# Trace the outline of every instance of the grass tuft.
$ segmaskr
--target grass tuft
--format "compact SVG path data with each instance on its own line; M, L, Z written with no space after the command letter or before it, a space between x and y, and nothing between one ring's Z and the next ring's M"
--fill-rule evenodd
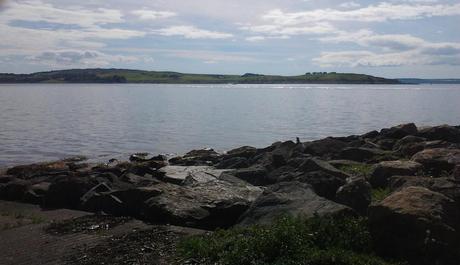
M200 264L233 265L303 265L388 265L403 264L388 262L373 254L372 249L371 237L368 229L367 220L363 218L354 218L336 219L315 217L307 220L300 218L284 217L279 219L270 226L253 226L245 228L235 228L227 230L222 230L203 236L194 236L186 238L178 246L179 254L185 259L194 260Z

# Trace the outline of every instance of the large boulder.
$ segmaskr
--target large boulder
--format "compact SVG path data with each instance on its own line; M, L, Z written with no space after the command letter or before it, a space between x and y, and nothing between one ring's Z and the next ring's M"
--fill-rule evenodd
M348 146L346 142L330 137L324 139L310 142L306 143L304 143L304 152L315 156L330 157L334 156L335 155Z
M460 164L460 149L435 148L431 149L426 149L414 155L411 160L419 163L423 165L427 171L436 176L443 174L444 170L448 172L453 170L456 165Z
M165 223L209 229L214 229L220 227L224 228L234 225L238 219L249 207L262 191L261 189L250 185L237 185L234 183L218 180L201 183L193 183L190 185L180 186L167 183L163 183L155 186L161 193L146 200L141 211L142 218L149 221Z
M266 169L261 167L249 167L251 168L246 168L235 170L231 172L228 172L228 174L232 175L239 179L243 180L253 185L258 186L263 186L273 184L276 182L276 179L273 179L268 176L268 173Z
M281 216L286 215L307 217L311 217L317 215L323 216L328 215L332 216L341 215L355 215L354 211L348 207L331 201L319 196L315 193L310 185L303 183L292 181L294 182L283 182L270 186L264 191L244 214L239 221L239 225L265 224L269 224Z
M360 162L374 161L378 160L383 157L390 155L391 153L380 149L372 148L371 148L350 147L344 149L340 152L339 157L342 159L350 160Z
M374 168L369 179L370 184L375 188L380 188L388 186L388 179L393 176L398 175L404 175L408 176L415 175L424 168L422 165L416 162L410 161L404 161L399 160L395 161L386 161L378 163Z
M404 124L396 126L391 128L383 129L381 130L380 135L386 138L393 138L400 139L406 136L411 135L416 135L418 132L416 125L412 123L407 123L409 124Z
M411 135L409 135L397 141L393 147L393 150L397 152L406 157L410 157L414 155L416 153L421 151L425 148L425 144L426 138L419 137Z
M78 209L80 206L80 198L84 195L89 191L95 186L99 184L95 179L89 177L81 176L70 175L68 176L61 176L54 180L49 187L48 191L45 196L44 203L46 207L58 207L74 209Z
M369 208L369 218L371 233L377 250L379 254L390 257L407 259L413 264L458 264L459 252L459 243L460 239L458 231L460 219L458 209L453 200L439 193L420 187L409 187L391 195L378 204L374 205Z
M18 201L23 200L31 184L30 182L25 180L13 178L1 178L4 182L5 183L0 183L0 199L14 201Z
M224 157L228 158L237 157L250 158L254 156L257 152L257 148L249 146L244 146L239 148L233 149L227 152L224 156Z
M294 177L293 179L297 181L306 183L311 185L316 194L327 199L334 200L337 190L346 183L346 179L344 178L333 175L324 171L313 171L311 172L307 172L300 175Z
M370 204L372 200L371 196L372 188L370 184L366 180L362 178L356 179L351 179L344 185L339 188L336 193L336 200L337 202L350 207L355 210L359 213L363 215L367 214L367 209Z
M297 169L297 171L302 172L322 171L334 176L338 178L340 178L344 180L350 177L351 176L344 172L339 170L327 162L316 158L308 158L303 161L303 162Z
M456 127L445 125L441 126L439 126L423 128L418 132L418 136L426 138L430 140L441 140L454 143L460 143L460 130Z
M162 173L160 178L162 181L169 182L175 184L181 184L185 181L204 182L211 181L217 179L225 170L216 169L212 167L204 166L187 166L189 167L181 166L168 166L158 170Z

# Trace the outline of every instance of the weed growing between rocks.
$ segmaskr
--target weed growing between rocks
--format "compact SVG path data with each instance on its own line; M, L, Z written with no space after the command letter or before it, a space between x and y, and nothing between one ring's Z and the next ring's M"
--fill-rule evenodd
M366 177L364 178L369 177L373 169L373 165L367 164L358 164L354 165L345 165L338 167L341 170L353 176Z
M371 194L372 200L373 203L377 203L382 201L383 200L391 194L391 190L388 188L379 188L377 189L373 189Z
M193 236L185 239L178 246L178 254L189 260L194 259L198 264L241 265L286 265L374 265L388 265L405 264L386 261L372 252L372 242L366 218L345 218L339 219L315 217L307 220L300 218L284 217L279 219L270 226L253 226L245 228L235 228L227 230L221 230L205 236Z

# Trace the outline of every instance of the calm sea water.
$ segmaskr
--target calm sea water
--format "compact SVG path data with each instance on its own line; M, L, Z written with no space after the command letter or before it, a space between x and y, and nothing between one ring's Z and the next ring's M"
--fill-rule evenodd
M149 85L128 85L58 84L16 85L0 85L0 166L50 160L76 155L84 155L97 160L106 160L113 157L123 157L131 153L144 151L154 153L181 153L196 148L211 147L221 151L244 145L250 145L258 147L266 146L277 140L287 140L299 137L303 140L318 139L327 136L341 136L364 133L368 131L407 122L415 122L419 125L460 124L460 85L424 85L420 86L370 85Z

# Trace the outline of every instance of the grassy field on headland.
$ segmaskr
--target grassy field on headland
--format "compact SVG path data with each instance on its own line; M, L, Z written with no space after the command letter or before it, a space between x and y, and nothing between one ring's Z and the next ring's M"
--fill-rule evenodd
M155 83L188 84L282 84L286 83L293 84L307 84L311 83L328 84L399 84L399 80L376 77L362 74L326 72L307 73L303 75L293 76L265 75L253 74L249 73L242 75L222 75L200 74L187 74L175 72L165 72L134 70L116 69L75 69L73 70L66 70L34 73L30 74L0 74L0 83Z

